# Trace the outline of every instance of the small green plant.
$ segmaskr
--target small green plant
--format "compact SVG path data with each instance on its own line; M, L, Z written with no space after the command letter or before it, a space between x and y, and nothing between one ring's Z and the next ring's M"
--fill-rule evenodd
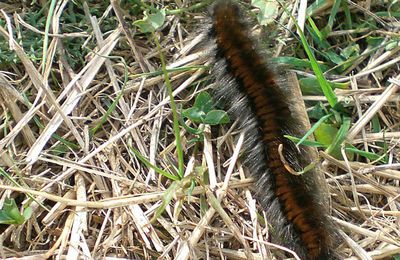
M211 96L208 92L204 91L197 95L193 107L183 110L182 115L183 117L187 118L193 122L199 124L216 125L229 123L230 119L226 112L222 110L213 109L214 105ZM130 147L133 154L144 164L155 171L159 174L171 180L176 181L180 180L182 177L182 175L169 172L159 168L157 166L153 165L138 151L134 148ZM196 129L192 128L187 125L181 120L182 125L189 133L201 136L202 138L203 128ZM196 141L202 140L201 138L197 138Z
M6 199L3 205L3 207L0 211L0 224L6 224L21 225L32 216L32 208L30 207L23 208L22 215L14 199Z
M203 138L204 125L210 125L212 126L229 123L230 119L227 113L223 110L213 109L215 106L212 100L211 95L206 91L199 93L196 97L194 105L191 107L182 111L181 125L191 134L198 136L188 142L202 142ZM189 126L184 122L184 118L188 119L192 122L200 125L197 129Z
M193 107L183 110L182 115L190 120L195 123L211 125L212 126L229 123L230 120L228 115L224 110L213 109L215 106L209 93L205 91L199 93L196 98Z
M187 118L193 122L199 124L216 125L229 123L230 121L229 117L225 111L216 109L213 109L214 106L211 96L208 92L204 91L197 95L193 107L188 108L183 110L182 115L183 117ZM159 174L171 180L177 181L181 179L181 176L177 176L177 175L168 171L161 169L156 166L152 165L149 161L134 148L130 147L133 154L144 164L155 171ZM189 133L197 135L201 137L204 129L201 127L197 129L192 128L187 125L181 120L182 125ZM202 140L201 138L197 138L196 141Z
M146 10L144 12L144 18L139 20L136 20L133 24L139 28L142 33L146 33L153 32L159 28L164 24L165 20L165 16L166 14L165 9L160 9L152 8L150 12Z
M173 166L170 170L164 170L154 165L134 148L130 146L130 151L144 164L159 174L173 181L165 192L162 203L158 208L151 221L154 221L164 212L166 207L179 191L190 195L197 183L196 178L193 174L184 177L182 173ZM211 125L225 124L230 121L226 112L222 110L213 109L214 105L210 94L204 91L197 95L193 107L191 107L182 111L182 116L189 119L194 123L204 125L206 124ZM181 124L189 133L198 135L201 137L191 140L198 142L202 140L204 128L195 129L188 126L181 120ZM206 174L203 167L196 167L196 169L202 169L200 175ZM175 108L173 98L171 94L171 104L174 111ZM179 205L178 210L182 207L182 200L178 200ZM179 131L175 131L175 137L179 136ZM177 149L180 144L177 138ZM183 164L183 158L177 158L182 161ZM174 116L174 121L177 119Z

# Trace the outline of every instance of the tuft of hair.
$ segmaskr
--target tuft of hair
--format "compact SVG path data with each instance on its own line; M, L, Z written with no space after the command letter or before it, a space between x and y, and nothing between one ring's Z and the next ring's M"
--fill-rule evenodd
M249 29L243 20L241 11L237 4L229 0L218 0L212 7L212 24L209 34L213 47L212 55L215 59L214 72L219 87L214 91L215 98L224 100L228 108L228 113L239 120L239 128L246 133L244 162L257 182L255 189L257 198L267 213L267 221L271 224L274 240L283 245L293 250L304 259L335 259L333 247L335 234L333 230L333 225L324 202L324 195L319 186L317 170L313 170L301 175L294 175L290 173L279 155L278 147L283 144L283 155L292 169L298 171L310 163L306 150L299 150L284 135L303 135L305 126L300 124L292 110L291 100L288 100L290 90L279 76L256 50L256 46L249 35Z

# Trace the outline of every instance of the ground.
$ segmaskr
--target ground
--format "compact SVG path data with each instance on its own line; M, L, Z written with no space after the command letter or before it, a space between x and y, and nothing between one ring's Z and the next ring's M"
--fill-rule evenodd
M233 120L228 124L214 117L206 119L195 113L217 112L213 104L206 112L199 103L211 101L207 92L218 84L213 81L212 65L203 36L210 24L209 7L212 1L72 1L3 1L0 5L0 171L3 177L0 186L1 258L19 257L23 259L63 258L164 259L211 258L242 259L282 259L291 255L269 241L267 221L252 192L252 178L239 159L240 139ZM400 85L399 3L394 1L327 1L320 1L284 1L263 1L241 2L247 22L251 25L253 36L259 40L259 51L284 70L295 72L301 88L315 139L302 143L318 147L320 163L329 187L331 213L345 240L338 249L349 259L400 259L399 196L400 121L398 89ZM304 27L304 37L299 31Z

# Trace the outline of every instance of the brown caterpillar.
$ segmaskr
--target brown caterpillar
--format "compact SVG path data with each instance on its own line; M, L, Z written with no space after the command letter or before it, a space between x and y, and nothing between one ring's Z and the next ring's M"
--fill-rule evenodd
M283 145L283 155L292 169L298 170L310 163L303 159L303 151L299 151L284 135L296 133L296 121L291 112L285 92L291 91L283 88L276 75L268 66L262 57L255 49L254 44L249 35L249 30L242 20L242 14L237 5L229 0L219 0L212 7L212 26L209 34L215 45L214 53L216 61L213 72L216 76L220 87L215 91L217 98L225 100L229 108L228 112L240 121L240 127L246 131L246 145L247 150L245 162L256 182L257 197L267 213L268 221L272 227L275 241L293 250L303 259L334 259L332 247L333 234L331 221L326 208L323 204L322 196L316 180L316 171L311 171L299 176L291 174L281 159L278 150L279 145Z

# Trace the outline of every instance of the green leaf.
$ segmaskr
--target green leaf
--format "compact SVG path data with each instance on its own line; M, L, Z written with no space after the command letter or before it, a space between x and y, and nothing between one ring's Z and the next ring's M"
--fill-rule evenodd
M374 12L374 14L380 17L385 17L389 18L390 16L390 18L394 17L396 18L400 18L400 12L396 12L392 11L388 12L384 11L379 11L381 12Z
M213 105L212 98L210 94L208 92L204 91L200 93L199 93L196 98L195 100L194 107L198 108L199 110L204 112L206 114L212 109Z
M370 47L377 47L384 43L385 37L377 36L370 36L368 37L367 38L367 42Z
M378 160L382 163L388 163L388 162L385 157L386 156L381 156L371 152L367 152L362 150L360 150L355 147L347 147L345 148L346 152L348 152L358 154L364 157L370 159L368 160L374 161Z
M199 129L193 128L187 125L181 116L179 119L179 121L181 125L188 133L198 135L202 135L204 129L200 128ZM183 115L183 112L182 113Z
M130 147L130 151L132 151L136 157L138 157L139 160L149 168L150 168L154 169L157 173L162 175L172 180L176 181L180 179L180 178L168 172L163 170L152 164L143 156L141 155L139 151L132 147Z
M324 94L318 80L315 78L302 78L298 80L303 94L306 95L320 95ZM327 82L332 89L340 88L341 89L346 89L348 88L350 84L349 82L343 83L336 83L328 81Z
M188 196L192 196L193 191L196 185L196 182L194 178L193 177L190 181L190 187L188 189L187 194Z
M361 47L357 44L352 45L348 46L341 51L341 56L342 56L347 59L351 58L349 57L354 57L359 56L360 48Z
M191 138L193 139L188 140L188 144L198 143L199 142L203 142L204 137L201 135L198 136L200 137Z
M321 123L314 133L315 138L317 141L318 142L328 146L332 143L334 138L336 135L338 131L338 130L334 125L325 123Z
M332 142L326 150L327 153L333 156L338 159L342 159L341 148L341 146L343 142L344 141L350 127L351 121L350 117L345 116L344 115L342 124L339 129L335 137ZM352 154L348 156L352 156Z
M311 27L314 38L314 39L318 40L319 44L322 45L327 44L323 47L328 47L329 45L329 43L325 41L325 37L324 36L318 28L311 17L310 18L309 16L308 21Z
M324 54L327 58L330 61L337 65L341 64L345 62L341 57L334 52L332 51L325 51Z
M25 220L24 216L20 213L17 205L16 204L14 199L6 199L3 205L3 209L0 210L0 224L14 224L19 225L24 224Z
M171 175L177 178L182 179L184 175L184 160L183 149L181 141L180 129L179 120L180 119L178 115L177 106L175 102L172 87L170 76L167 71L167 69L165 57L161 49L160 43L154 32L152 32L153 39L157 47L157 50L159 54L165 83L170 101L170 106L172 111L173 123L173 133L174 133L176 149L178 165L178 172L177 170L178 177Z
M308 115L310 119L315 119L319 120L322 117L327 114L327 110L323 104L321 103L323 102L318 102L316 105L311 108L312 109L308 111Z
M16 224L16 221L4 211L2 210L0 210L0 224Z
M319 128L320 125L330 117L331 117L331 114L329 114L327 115L322 117L317 123L313 125L309 131L307 131L307 132L296 144L296 146L298 146L302 144L308 137L309 136L318 128Z
M308 6L307 11L307 16L311 16L316 12L320 11L321 9L325 9L327 4L327 0L324 0L320 1L313 1L313 3L312 4Z
M53 138L59 141L65 145L66 146L73 150L79 150L80 146L74 143L67 140L56 134L52 134L52 138ZM34 116L34 118L33 118L35 123L40 129L44 129L45 127L40 120L38 116Z
M306 140L302 142L302 145L309 146L309 147L326 148L327 146L321 143L313 141L307 140ZM284 137L290 140L295 143L297 143L301 141L301 139L300 138L288 135L284 135Z
M257 19L260 25L267 25L275 21L274 20L274 19L278 13L279 6L278 2L274 1L256 0L252 0L251 3L252 6L259 8L260 11L257 15Z
M385 51L390 51L399 46L399 42L398 41L395 41L388 43L385 48Z
M25 219L25 220L29 219L32 215L33 210L32 209L31 207L26 207L28 208L25 208L23 212L23 216Z
M379 133L382 129L379 119L380 118L376 115L375 114L371 120L372 128L372 129L374 133Z
M139 27L140 31L144 33L154 32L155 31L163 25L165 21L165 9L156 9L155 13L151 13L149 14L146 10L144 13L144 18L140 20L138 20L133 23L135 26Z
M158 207L154 215L151 220L151 222L153 222L164 212L166 207L171 201L174 197L178 188L179 188L178 183L179 182L173 182L163 194L163 197L161 205Z
M51 148L51 154L58 156L64 154L69 151L71 150L66 146L66 145L62 143L58 143L52 150Z
M193 122L198 123L202 123L206 115L206 113L198 108L196 107L193 107L186 109L182 111L182 114L183 116L188 118L189 119Z
M226 112L222 110L212 110L207 114L205 120L204 118L204 123L207 124L212 125L225 124L230 122L229 118Z
M324 76L312 51L303 32L302 31L299 27L297 23L295 23L296 26L299 31L300 35L300 38L305 51L311 63L313 71L314 71L315 75L317 78L326 98L331 106L332 108L338 101L336 100L338 100L335 94L332 90ZM292 19L294 19L292 15Z
M281 64L289 65L293 68L300 69L311 69L311 64L308 60L304 59L301 59L294 57L280 56L282 57L277 57L271 58L271 62Z
M353 24L351 12L348 5L347 1L342 1L342 8L345 15L345 29L349 29L348 30L353 28Z
M332 50L331 51L332 47L330 44L326 39L326 32L320 32L318 28L310 16L308 19L309 25L306 24L306 27L310 34L321 51L319 51L319 54L324 57L325 57L325 59L336 64L340 64L344 62L344 60ZM307 53L308 56L308 52L307 49L305 49ZM310 57L310 61L312 62L312 60Z
M330 12L330 16L329 17L327 26L323 29L324 33L325 37L326 36L332 31L333 25L336 15L339 10L340 4L341 4L341 0L335 0Z
M271 58L271 62L273 63L280 64L288 65L291 67L290 68L303 70L312 69L311 63L309 60L305 59L300 59L295 57L291 57L281 56L282 57L277 57ZM325 71L329 69L330 68L321 62L318 62L322 71Z

